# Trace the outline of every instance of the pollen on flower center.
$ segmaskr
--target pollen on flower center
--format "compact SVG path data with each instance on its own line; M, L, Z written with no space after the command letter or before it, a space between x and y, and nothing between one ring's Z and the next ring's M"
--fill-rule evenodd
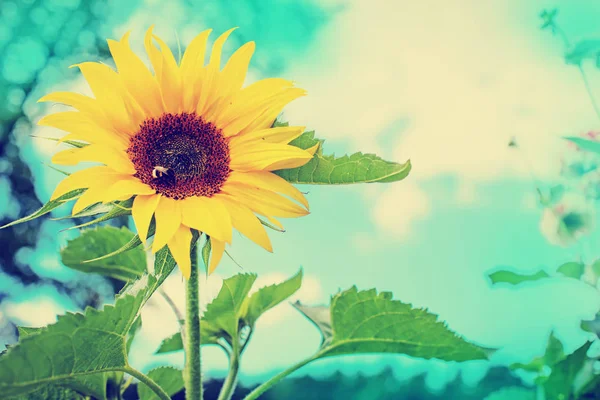
M127 152L136 170L135 176L163 195L177 200L192 196L204 196L209 197L219 192L221 187L229 175L230 156L228 143L219 129L212 124L206 122L196 114L180 113L182 114L165 114L158 118L151 118L144 121L138 132L131 137Z

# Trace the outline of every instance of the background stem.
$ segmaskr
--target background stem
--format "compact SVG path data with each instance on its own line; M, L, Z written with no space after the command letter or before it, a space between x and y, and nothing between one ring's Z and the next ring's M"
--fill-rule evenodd
M234 392L237 385L238 376L240 364L240 352L239 345L234 344L233 349L230 356L229 365L229 371L227 376L222 387L219 395L218 400L230 400L232 397Z
M191 275L189 279L186 283L186 313L184 346L185 350L185 365L184 376L186 395L186 400L202 400L203 394L201 368L200 337L199 288L199 276L196 246L192 246L191 257Z
M246 396L243 400L253 400L258 399L259 396L268 390L273 386L292 373L314 360L319 357L319 353L318 353L306 359L301 361L276 375L272 378L259 386Z

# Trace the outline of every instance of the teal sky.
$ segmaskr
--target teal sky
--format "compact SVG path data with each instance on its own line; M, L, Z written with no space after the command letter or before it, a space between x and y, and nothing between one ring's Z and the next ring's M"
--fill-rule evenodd
M325 153L374 152L386 159L413 162L412 176L397 184L335 187L303 187L312 206L309 217L285 221L286 234L271 233L275 253L269 254L236 234L230 254L248 271L259 273L259 283L268 284L291 276L302 266L306 284L295 297L307 303L326 303L330 295L355 284L361 289L375 288L393 292L395 298L436 312L451 328L478 344L501 349L492 357L492 365L526 360L542 352L551 328L571 351L587 339L579 329L579 320L592 317L600 306L598 292L577 282L552 279L518 288L491 287L485 273L503 266L521 272L552 269L566 261L599 257L597 231L566 249L551 245L539 230L542 209L536 206L534 179L546 186L558 181L559 159L569 152L561 136L578 135L599 127L577 68L564 64L562 42L540 28L539 13L546 8L559 7L558 21L573 42L599 38L600 6L589 1L510 1L490 3L463 0L442 8L439 1L330 1L322 2L282 2L277 7L247 0L234 12L223 12L226 2L210 2L191 13L178 2L132 2L129 10L111 9L114 16L104 28L108 37L117 37L130 29L137 48L141 48L143 33L150 24L176 49L177 36L184 46L195 34L210 26L218 33L239 25L226 52L249 39L258 43L250 80L276 75L294 80L310 94L291 106L283 116L293 124L305 125L326 140ZM243 381L253 382L310 354L319 344L318 333L286 303L260 319L242 364ZM487 367L485 363L452 364L393 356L367 356L324 361L305 368L303 373L330 374L336 369L374 373L391 364L400 379L427 370L429 386L437 389L463 369L466 381L474 383ZM15 293L0 304L0 313L22 325L41 325L54 321L55 314L74 309L74 302L49 287L20 289L19 284L2 278L0 288ZM143 369L165 361L181 366L183 356L151 356L161 339L176 331L175 321L159 297L145 309L143 333L136 339L132 363ZM55 233L68 224L48 221L40 235L40 245L19 255L37 274L67 281L84 278L59 264L55 251L76 233ZM21 154L33 169L39 199L46 201L60 176L42 165L53 153L54 146L19 138ZM220 280L241 270L227 257L202 290L208 298L218 292ZM221 374L227 361L218 349L206 349L205 364L209 374ZM166 289L183 305L181 275L169 278ZM600 95L600 73L591 62L585 65L593 89ZM26 99L27 114L34 120L50 111L33 105L36 99ZM52 89L86 91L80 80L59 82ZM7 216L19 212L14 200L7 196ZM510 137L516 137L520 150L508 149Z

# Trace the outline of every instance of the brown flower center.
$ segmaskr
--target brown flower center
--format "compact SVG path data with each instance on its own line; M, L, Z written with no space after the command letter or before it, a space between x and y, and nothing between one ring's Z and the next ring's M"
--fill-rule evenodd
M229 165L230 161L229 146L221 131L195 114L165 114L158 118L147 119L142 124L138 132L131 137L127 152L137 172L135 176L163 195L178 200L192 196L204 196L209 197L219 192L230 172Z

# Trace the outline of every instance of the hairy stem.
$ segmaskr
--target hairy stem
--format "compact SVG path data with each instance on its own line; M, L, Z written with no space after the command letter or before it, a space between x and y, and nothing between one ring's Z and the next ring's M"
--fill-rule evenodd
M276 375L266 382L262 384L255 389L244 398L244 400L254 400L259 398L259 396L281 381L283 379L292 373L316 359L320 355L318 353L306 359L301 361Z
M157 395L159 399L164 400L171 400L170 396L155 382L146 375L141 372L136 370L131 367L127 366L122 369L122 371L134 377L147 386Z
M189 279L186 283L186 310L185 333L184 341L185 355L185 368L184 375L186 395L186 400L201 400L203 397L202 376L201 372L200 329L199 290L199 276L196 247L193 245L191 253L191 275Z

